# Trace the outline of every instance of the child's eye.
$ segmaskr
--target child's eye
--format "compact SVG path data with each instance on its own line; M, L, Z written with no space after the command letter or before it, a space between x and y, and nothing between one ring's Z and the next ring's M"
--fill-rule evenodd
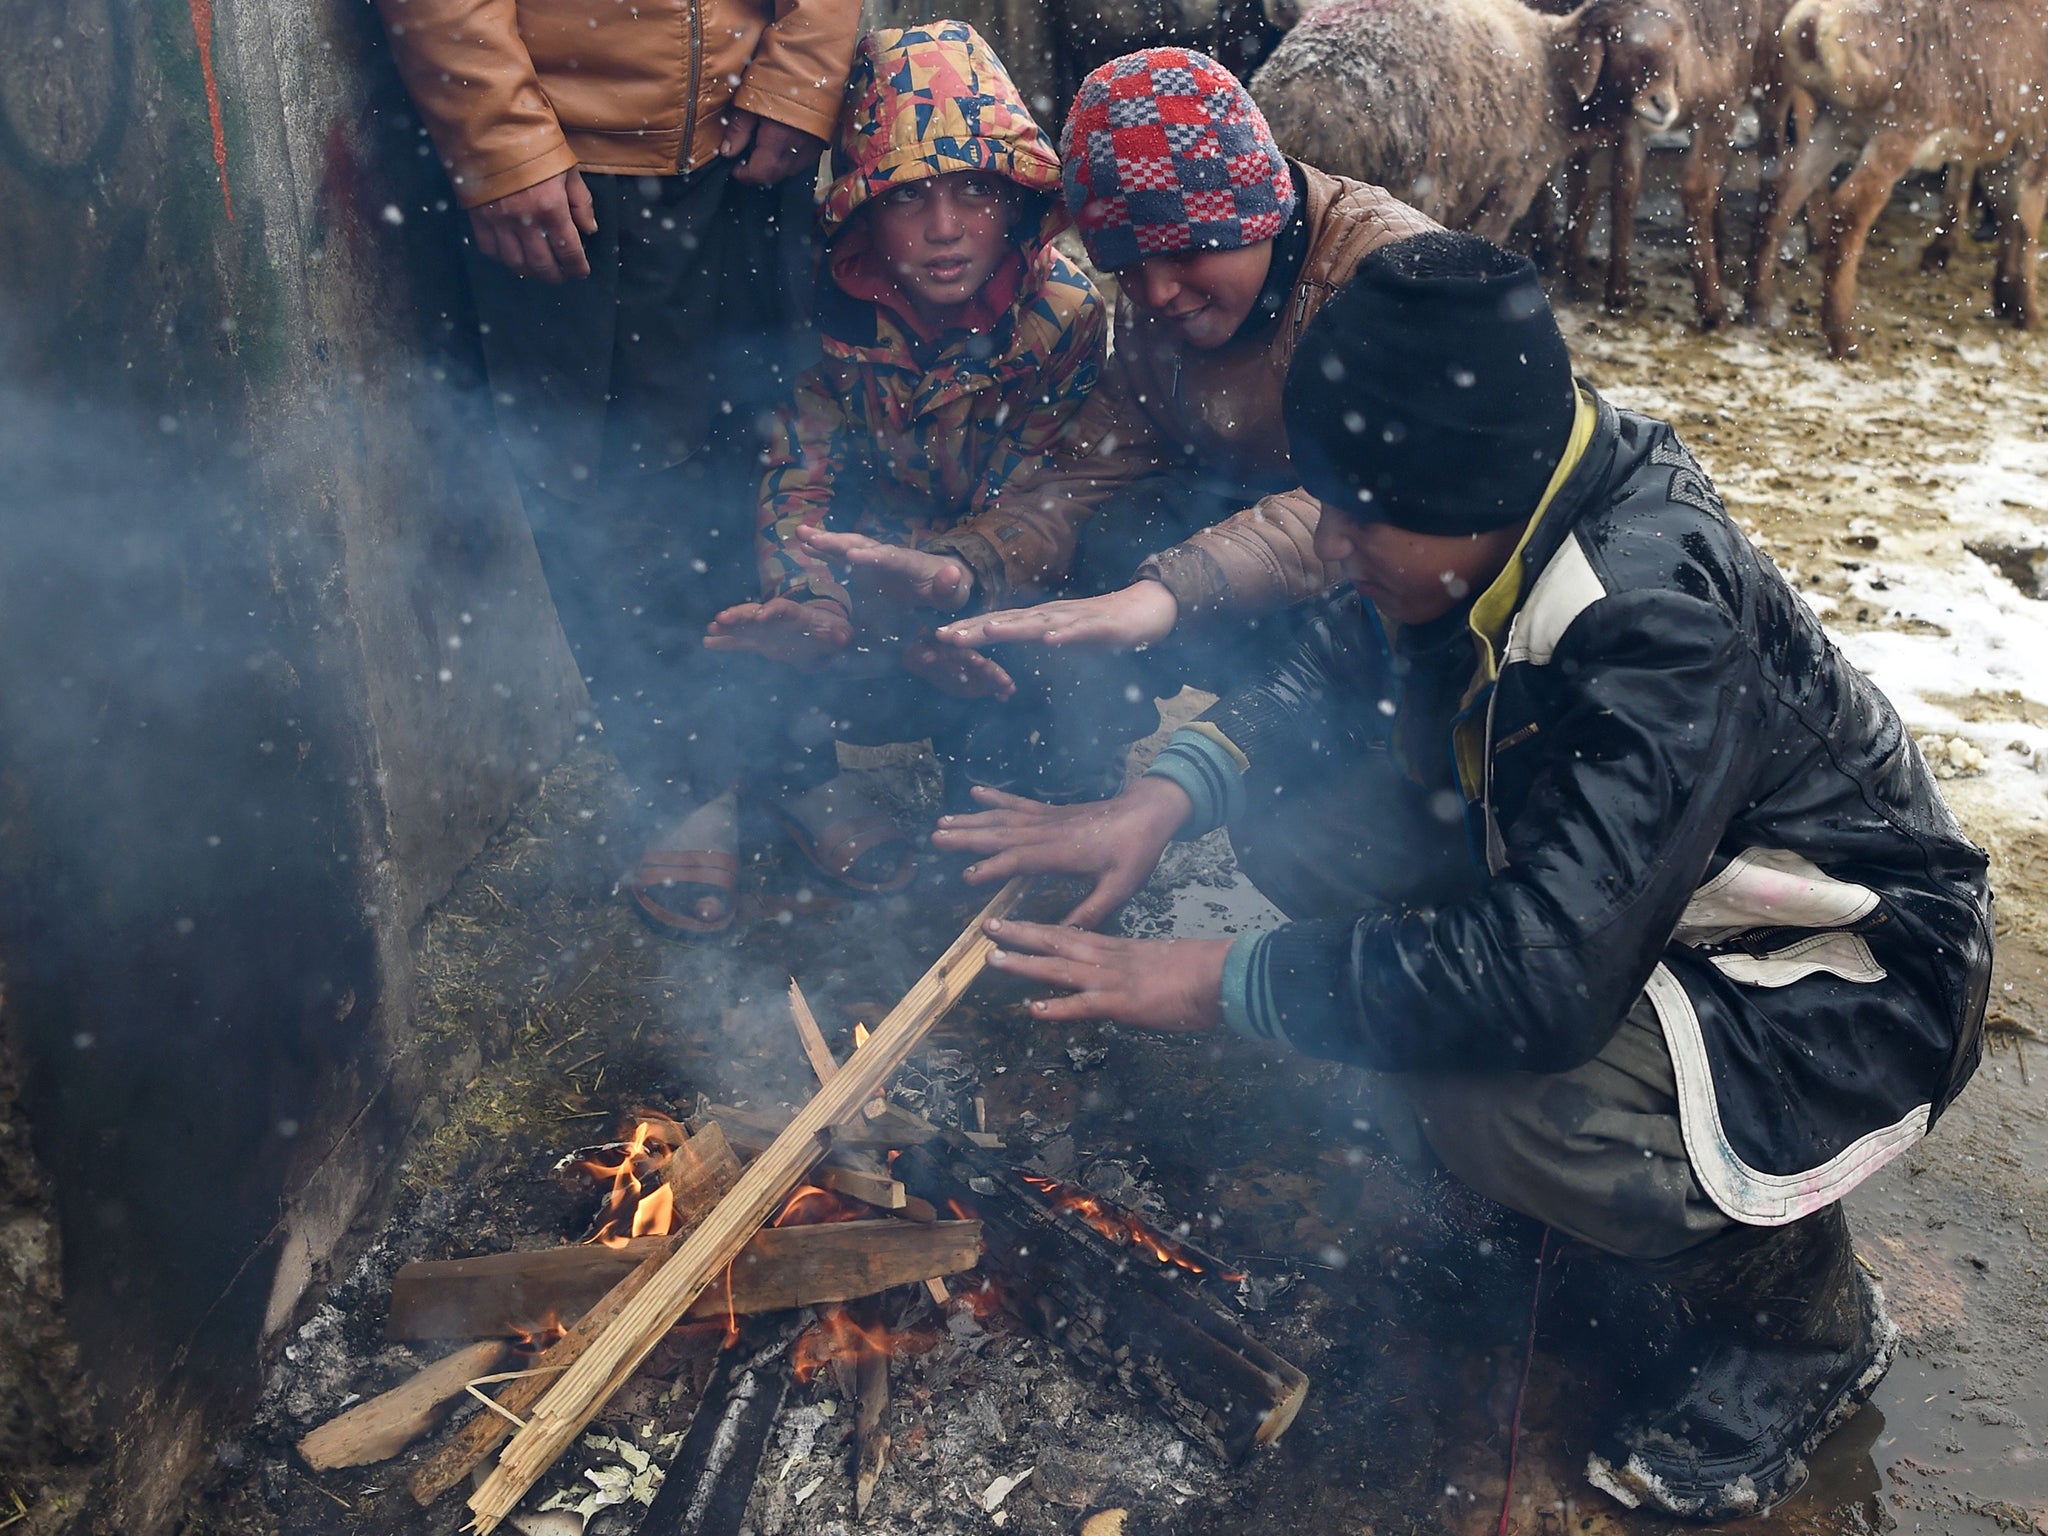
M992 199L1001 196L1000 185L995 177L976 177L965 182L963 190L966 196L979 199Z
M909 206L923 199L925 188L919 183L912 183L894 189L884 195L883 202L890 206Z

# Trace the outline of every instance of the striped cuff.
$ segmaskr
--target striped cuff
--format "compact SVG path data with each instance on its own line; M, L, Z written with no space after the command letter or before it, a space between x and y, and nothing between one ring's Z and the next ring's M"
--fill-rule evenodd
M1195 728L1182 728L1174 733L1146 771L1146 776L1159 776L1176 784L1188 794L1192 805L1191 813L1174 835L1181 840L1194 839L1241 816L1244 809L1243 760L1230 751L1219 734Z
M1284 1038L1272 1000L1266 954L1270 931L1240 934L1227 953L1221 984L1221 1000L1224 1022L1233 1032L1245 1038L1270 1043Z

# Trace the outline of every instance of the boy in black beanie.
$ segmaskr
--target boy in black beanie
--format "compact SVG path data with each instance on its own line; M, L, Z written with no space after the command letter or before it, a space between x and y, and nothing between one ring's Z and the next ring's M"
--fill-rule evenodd
M1588 1478L1622 1501L1715 1520L1767 1509L1803 1479L1805 1454L1865 1400L1889 1364L1897 1334L1850 1248L1840 1197L1924 1134L1978 1061L1991 944L1985 856L1962 836L1889 702L1838 654L1802 601L1732 524L1704 472L1666 424L1616 409L1571 378L1568 356L1530 265L1470 236L1427 234L1377 251L1307 329L1288 376L1284 406L1296 466L1322 506L1315 547L1350 584L1306 613L1301 644L1264 683L1224 699L1172 740L1146 776L1114 802L1057 809L1016 802L947 824L934 841L984 856L970 880L1056 869L1098 879L1070 924L1100 922L1148 876L1167 840L1228 824L1243 869L1290 921L1234 940L1134 941L1011 921L991 926L1004 948L993 964L1066 993L1031 1005L1047 1021L1100 1018L1164 1029L1219 1029L1372 1068L1406 1112L1407 1146L1495 1201L1623 1262L1626 1273L1677 1298L1695 1325L1633 1392L1588 1464Z

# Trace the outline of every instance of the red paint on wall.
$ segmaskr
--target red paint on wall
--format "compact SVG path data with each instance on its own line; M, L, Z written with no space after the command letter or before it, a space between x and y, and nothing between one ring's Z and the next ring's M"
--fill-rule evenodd
M227 173L227 156L221 105L212 58L212 37L213 27L212 0L188 0L195 39L198 47L213 139L213 154L219 173L226 217L232 222L233 212Z

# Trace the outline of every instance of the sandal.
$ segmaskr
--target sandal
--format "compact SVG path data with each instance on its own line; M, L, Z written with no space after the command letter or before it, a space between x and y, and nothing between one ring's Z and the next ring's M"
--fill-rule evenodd
M622 883L644 918L660 932L690 940L722 935L732 928L737 910L738 822L736 796L728 790L656 835ZM697 909L714 901L721 909L716 917L707 917Z
M909 837L857 777L844 773L807 791L772 803L769 808L810 863L829 879L857 891L880 894L903 890L915 876L916 868Z

